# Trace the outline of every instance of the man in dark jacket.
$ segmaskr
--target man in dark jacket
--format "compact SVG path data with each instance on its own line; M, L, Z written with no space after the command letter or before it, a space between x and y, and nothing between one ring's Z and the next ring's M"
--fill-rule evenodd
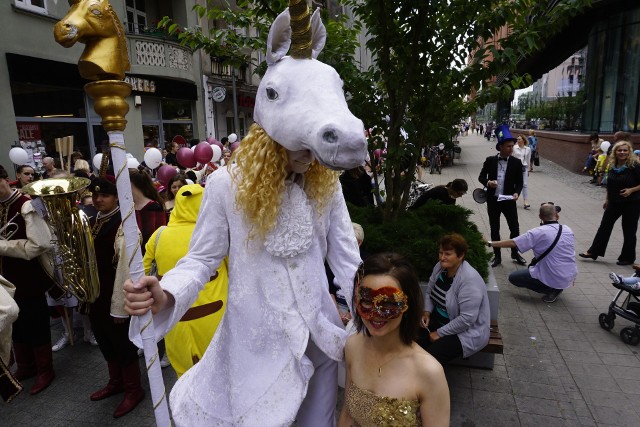
M486 158L478 179L487 189L487 208L491 233L491 241L500 240L500 214L504 215L510 231L510 238L513 239L519 235L519 226L516 202L523 188L523 166L520 160L512 156L513 148L516 139L511 134L507 125L501 125L494 130L498 141L495 148L500 152L497 156L490 156ZM520 265L526 265L525 261L515 248L512 248L511 258ZM494 248L494 258L492 262L492 268L501 264L501 254L499 248Z

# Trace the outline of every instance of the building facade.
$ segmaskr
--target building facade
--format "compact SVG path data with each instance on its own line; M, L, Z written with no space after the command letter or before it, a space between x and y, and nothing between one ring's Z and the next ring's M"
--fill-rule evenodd
M0 46L0 89L4 95L0 107L0 124L5 131L5 137L0 150L0 163L9 168L11 163L7 155L11 146L22 145L29 153L45 150L46 154L55 157L55 137L74 136L74 150L80 151L86 160L106 148L108 139L93 108L93 101L82 91L86 81L80 77L76 64L84 48L80 42L67 50L56 43L53 36L53 26L66 15L69 9L68 2L49 0L11 0L0 5L0 23L5 33L3 42ZM156 30L156 23L166 14L182 25L192 26L198 23L196 14L190 11L195 3L191 0L112 0L111 5L122 22L125 30L131 68L124 79L133 85L132 94L127 98L130 108L126 118L125 142L130 153L142 161L145 146L163 146L174 139L179 142L205 138L202 68L200 57L184 47L163 31Z

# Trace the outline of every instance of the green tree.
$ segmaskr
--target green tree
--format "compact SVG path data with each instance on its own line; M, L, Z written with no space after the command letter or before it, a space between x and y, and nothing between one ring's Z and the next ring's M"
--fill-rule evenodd
M437 1L411 0L342 0L353 12L354 20L342 15L328 21L325 11L323 18L328 31L327 46L320 59L336 67L344 80L351 110L374 130L369 140L371 152L386 147L386 155L380 171L384 176L386 199L383 209L383 219L394 221L404 212L421 147L448 141L454 125L486 103L510 98L513 90L527 86L530 82L529 76L517 74L518 61L544 46L545 41L565 25L569 19L589 4L591 0L557 0L548 8L548 3L535 0L459 0ZM283 0L239 0L234 4L195 6L197 13L208 20L226 23L205 34L198 28L180 28L167 17L159 23L173 33L179 29L179 41L193 49L201 49L236 66L254 61L251 52L265 49L269 25L286 5ZM362 26L367 32L366 46L374 57L374 66L362 71L352 55L356 46L356 36ZM236 29L251 27L258 31L248 35ZM495 76L501 76L500 84L488 84ZM466 99L481 86L474 99Z
M482 0L471 2L464 0L438 1L402 0L345 0L368 31L367 46L376 58L375 66L369 71L376 85L369 91L368 106L362 106L361 118L384 129L388 153L383 171L387 193L384 215L386 220L395 220L404 210L417 159L421 146L437 144L446 141L453 126L485 103L501 99L509 99L513 90L530 84L529 76L517 74L518 61L542 47L547 39L565 25L568 20L588 4L588 0L558 1L549 11L547 3L530 0ZM474 100L465 100L466 96L478 88L480 82L486 82L499 75L504 77L499 85L485 85ZM401 128L407 133L409 144L402 135Z

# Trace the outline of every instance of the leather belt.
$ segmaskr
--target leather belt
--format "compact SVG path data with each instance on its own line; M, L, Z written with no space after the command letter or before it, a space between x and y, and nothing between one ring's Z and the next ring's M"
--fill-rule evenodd
M180 322L195 320L209 315L215 313L220 310L223 306L223 302L220 300L209 303L196 307L192 307L181 317Z

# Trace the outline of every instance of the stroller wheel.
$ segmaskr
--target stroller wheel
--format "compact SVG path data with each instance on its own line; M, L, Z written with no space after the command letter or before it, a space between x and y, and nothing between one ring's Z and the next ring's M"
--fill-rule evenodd
M623 342L627 344L637 346L640 341L640 335L635 327L625 327L620 331L620 335Z
M599 316L599 323L602 328L606 330L611 330L614 326L615 325L614 316L605 313L601 313Z

